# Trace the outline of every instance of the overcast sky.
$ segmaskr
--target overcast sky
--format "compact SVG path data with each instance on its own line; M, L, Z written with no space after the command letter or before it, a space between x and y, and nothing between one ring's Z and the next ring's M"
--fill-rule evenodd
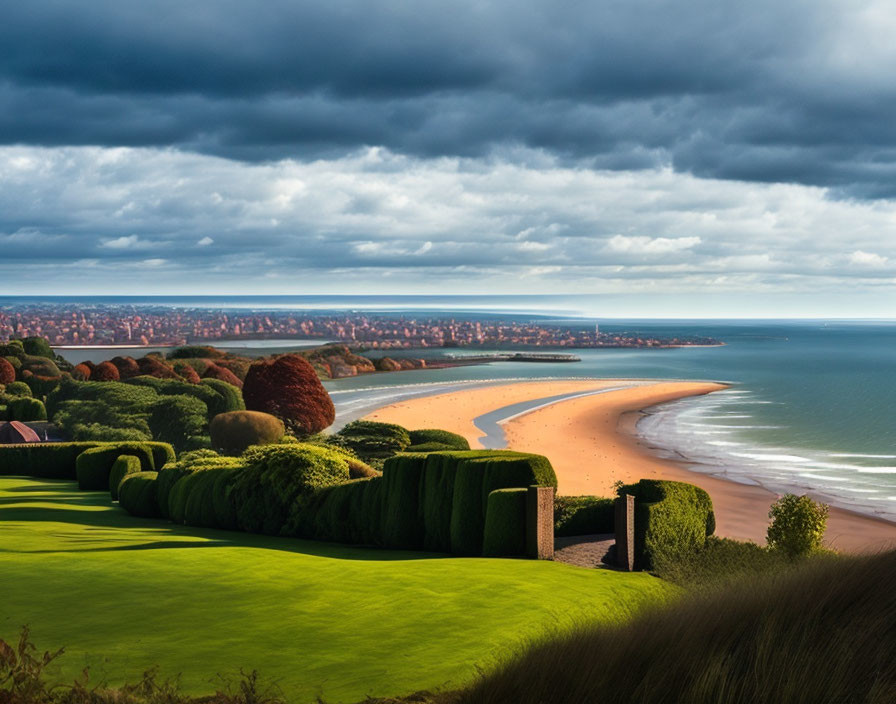
M526 293L611 294L620 314L842 315L896 317L896 13L889 2L802 0L704 1L440 1L238 2L93 0L89 3L29 0L0 8L0 294L285 293Z

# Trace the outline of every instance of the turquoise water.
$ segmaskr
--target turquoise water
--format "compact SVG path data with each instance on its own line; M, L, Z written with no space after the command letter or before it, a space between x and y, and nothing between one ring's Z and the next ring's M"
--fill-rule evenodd
M727 343L724 347L657 350L575 350L582 363L502 363L340 380L326 383L345 418L397 397L443 390L443 384L480 382L496 379L575 378L593 377L722 380L734 384L730 391L673 403L659 408L639 425L639 431L654 445L691 460L695 469L725 476L738 481L760 483L775 490L810 490L836 504L896 519L896 324L840 322L637 322L600 325L604 331L633 330L659 335L683 332L720 338Z

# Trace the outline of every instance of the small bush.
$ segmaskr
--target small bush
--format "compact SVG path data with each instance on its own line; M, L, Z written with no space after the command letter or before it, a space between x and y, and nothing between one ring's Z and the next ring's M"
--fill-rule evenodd
M32 392L29 386L23 382L19 381L14 381L6 386L4 393L11 396L32 397Z
M408 431L402 427L394 424L360 420L349 423L333 436L334 442L351 450L361 458L367 461L381 459L385 459L405 450L410 446L411 440Z
M116 459L111 468L109 478L109 487L111 499L118 500L118 486L126 475L136 473L143 470L141 463L140 458L132 455L121 455Z
M135 377L141 374L139 366L136 360L132 357L116 356L109 361L118 370L120 379L124 380Z
M483 541L483 557L519 556L526 555L526 502L528 490L524 487L515 489L501 489L493 491L488 495Z
M24 422L39 421L43 421L47 420L47 413L44 404L38 399L26 397L21 397L10 401L7 405L7 416L8 420L15 420Z
M207 379L201 379L200 385L212 389L216 394L215 398L211 399L206 402L208 406L210 419L221 413L244 410L246 409L240 389L233 385L217 379Z
M241 389L243 383L236 375L227 368L214 364L209 364L201 378L215 379L232 385Z
M768 514L772 521L767 531L767 542L770 547L781 551L792 559L809 555L821 549L825 531L829 509L827 505L816 502L806 495L786 494L772 505Z
M592 496L556 496L554 504L554 516L555 536L559 537L613 533L615 529L615 499Z
M43 357L51 360L55 358L54 354L47 339L39 336L32 336L21 339L21 341L25 354L32 356Z
M120 375L118 370L111 362L105 361L96 366L90 376L90 381L107 382L114 382L120 380Z
M461 435L447 431L438 429L409 430L409 436L411 445L419 445L432 443L436 443L448 446L448 449L461 450L470 450L469 442Z
M135 473L127 474L118 486L119 504L132 515L141 517L154 518L160 517L157 496L157 482L158 472L152 471L143 471Z
M285 433L285 428L283 422L269 414L256 411L232 411L216 415L212 420L209 427L211 442L214 449L231 454L239 454L252 445L265 445L279 442Z
M73 369L71 373L73 378L79 381L89 381L92 371L90 367L83 363L78 363Z

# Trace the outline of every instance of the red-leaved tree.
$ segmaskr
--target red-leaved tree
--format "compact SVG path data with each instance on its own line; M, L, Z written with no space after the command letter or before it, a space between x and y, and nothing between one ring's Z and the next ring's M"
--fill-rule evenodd
M247 409L265 412L280 418L291 431L299 435L308 435L319 432L332 424L335 418L334 405L312 366L302 356L291 354L272 359L256 362L250 366L243 387L243 395Z
M168 366L158 358L154 356L146 356L141 358L137 362L141 375L147 375L162 379L179 379L179 377L172 368Z
M141 374L140 368L134 358L130 357L116 356L110 361L118 370L120 379L124 380L138 376Z
M92 371L88 365L84 363L78 363L72 370L71 374L73 378L79 381L85 381L90 379Z
M118 369L109 361L104 361L96 366L89 378L93 381L119 381L120 377Z
M220 380L235 386L239 388L243 388L243 383L234 373L227 369L216 364L210 364L206 370L202 375L202 378L208 378Z
M16 381L16 374L15 369L9 361L1 357L0 358L0 384L6 385Z
M192 384L200 384L200 377L194 368L186 362L180 361L174 361L174 371L185 381Z

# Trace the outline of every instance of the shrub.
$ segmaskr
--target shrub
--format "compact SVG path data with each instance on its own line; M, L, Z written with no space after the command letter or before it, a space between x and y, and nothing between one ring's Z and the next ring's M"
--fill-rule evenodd
M135 377L141 374L140 368L136 360L131 357L116 356L109 361L118 370L120 379L125 380Z
M21 339L21 341L25 354L32 356L43 357L52 360L56 357L49 343L45 338L38 336L32 336Z
M216 379L202 379L199 385L210 388L215 393L215 397L207 402L210 419L219 414L227 412L245 410L246 408L240 389L233 385Z
M21 340L13 339L4 344L0 342L0 356L10 358L8 357L19 358L24 357L26 353Z
M610 498L591 496L556 496L554 504L554 527L555 536L562 537L584 535L613 533L615 529L615 500Z
M40 398L44 398L56 388L61 383L61 377L57 376L46 376L33 374L29 371L23 372L23 378L34 396Z
M806 556L821 549L827 521L829 507L822 503L817 503L806 495L798 496L788 493L783 496L771 506L768 516L772 519L767 531L767 542L771 548L781 551L792 559Z
M233 482L244 465L235 464L231 466L214 466L195 473L189 477L185 477L181 482L190 482L186 490L187 495L183 513L183 520L187 525L232 530L237 529L237 521L236 508L231 496ZM233 458L220 458L224 461Z
M235 374L229 370L216 364L210 364L203 374L203 378L219 380L242 389L243 383Z
M78 363L73 369L71 373L73 378L79 381L86 381L90 378L92 370L87 365L83 363Z
M418 445L411 445L405 448L404 452L413 453L426 453L450 451L455 451L459 449L447 444L435 442L430 442L428 443L422 443Z
M134 516L152 518L160 517L157 496L157 482L158 472L152 471L142 471L126 475L118 487L119 501L120 506Z
M284 445L280 444L249 448L243 456L248 467L236 478L233 489L239 527L247 531L277 534L284 528L295 502L307 499L317 489L345 482L349 479L348 466L339 454L323 447L307 444Z
M173 367L175 372L188 383L193 384L199 384L201 380L195 369L187 363L183 361L175 361Z
M27 397L32 397L32 392L29 386L23 382L19 381L15 381L8 384L5 389L5 394L14 396Z
M345 460L349 467L349 471L350 479L372 478L371 477L381 476L381 473L370 466L361 460L357 458L349 456L345 456Z
M118 369L111 362L105 361L97 365L90 376L91 381L105 382L118 381L120 380L120 375Z
M153 435L154 439L172 444L176 449L182 450L186 449L190 438L202 434L206 428L207 416L207 406L199 400L188 396L166 396L159 399L152 405L148 423Z
M210 424L209 429L213 448L217 450L232 454L240 454L251 445L264 445L279 442L285 432L285 427L281 420L269 414L256 411L232 411L216 415Z
M244 381L249 368L252 363L251 359L240 357L229 357L215 360L215 364L220 367L230 371L240 380Z
M4 358L0 356L0 385L5 385L13 383L16 378L16 371L14 366Z
M37 376L50 377L59 377L61 374L60 370L52 359L41 356L36 356L26 355L22 360L22 374L27 371Z
M147 355L137 360L137 363L140 371L140 375L150 376L162 379L180 379L172 368L167 365L158 357L154 355Z
M448 446L450 449L459 450L470 450L469 442L461 435L444 430L436 429L423 429L421 430L413 430L408 432L411 446L435 443ZM411 451L409 447L407 451Z
M405 450L411 443L410 437L406 428L393 424L359 420L349 423L333 436L333 441L342 446L349 448L361 458L367 460L385 459Z
M167 359L216 358L222 357L225 353L212 346L204 346L194 345L192 346L185 346L177 348L167 353Z
M524 488L494 490L488 495L483 540L483 555L487 557L514 556L521 556L526 554L526 503L528 490Z
M679 561L695 551L704 548L706 537L714 532L715 522L711 499L705 491L688 483L643 479L637 483L620 487L619 494L632 494L635 498L635 561L637 566L643 569L662 569L664 561Z
M399 549L421 549L424 543L424 522L420 504L420 490L425 467L425 459L418 455L403 455L393 458L385 464L383 473L384 495L382 526L382 538L384 546Z
M248 370L243 389L243 395L247 409L267 412L280 418L293 433L300 435L309 435L319 432L333 423L335 411L332 401L309 363L300 356L292 354L273 359L256 362Z
M109 487L111 499L118 500L118 486L126 475L144 471L139 457L131 455L121 455L116 459L111 468L109 478Z
M11 400L7 405L7 416L8 420L16 420L24 422L37 421L43 421L47 420L47 415L45 406L40 400L33 398L23 397Z
M73 426L68 434L73 441L97 441L101 442L112 441L128 441L139 442L148 441L152 439L150 432L144 432L136 428L128 428L114 427L96 423L78 423Z
M370 497L378 493L382 480L378 478L356 480L322 489L316 492L300 511L294 512L292 519L298 521L296 525L290 524L287 529L287 533L322 540L360 544L374 544L378 541L379 529L379 513L376 509L371 516Z
M717 588L724 585L749 579L754 579L764 574L781 573L791 568L794 563L782 552L752 543L708 536L704 547L680 557L674 561L669 560L663 561L656 573L660 578L691 589L700 588Z

